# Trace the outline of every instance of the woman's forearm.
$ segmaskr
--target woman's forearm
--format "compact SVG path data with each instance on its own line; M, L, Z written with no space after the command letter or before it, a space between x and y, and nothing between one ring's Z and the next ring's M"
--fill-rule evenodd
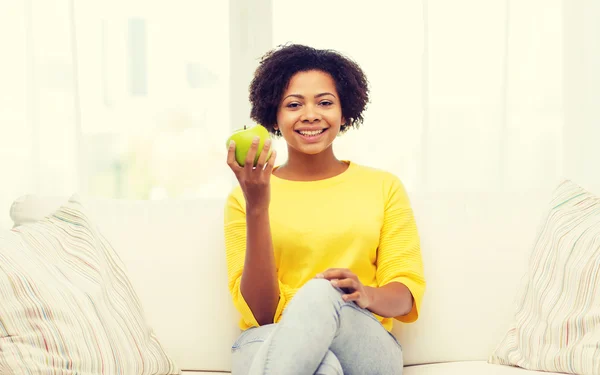
M373 313L383 317L391 318L406 315L411 311L413 304L413 297L409 289L403 284L399 282L392 282L381 287L376 288L365 286L366 293L369 295L370 302L367 308Z
M246 223L247 231L245 263L241 281L241 293L257 321L261 325L273 323L273 320L279 300L279 290L270 227L268 208L259 210L253 210L249 208L246 214Z

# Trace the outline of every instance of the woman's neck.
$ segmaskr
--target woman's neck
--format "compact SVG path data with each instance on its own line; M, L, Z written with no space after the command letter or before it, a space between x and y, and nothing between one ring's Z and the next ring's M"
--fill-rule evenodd
M275 172L275 176L285 179L301 181L309 181L320 180L332 177L341 174L348 168L348 164L337 159L334 154L331 145L329 148L318 154L311 155L302 153L288 146L288 158L287 162L279 167Z

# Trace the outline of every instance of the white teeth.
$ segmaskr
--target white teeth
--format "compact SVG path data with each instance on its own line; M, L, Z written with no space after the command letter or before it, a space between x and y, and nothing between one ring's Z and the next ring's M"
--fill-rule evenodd
M324 130L325 129L320 129L322 130L310 131L300 131L300 134L307 136L313 136L321 134Z

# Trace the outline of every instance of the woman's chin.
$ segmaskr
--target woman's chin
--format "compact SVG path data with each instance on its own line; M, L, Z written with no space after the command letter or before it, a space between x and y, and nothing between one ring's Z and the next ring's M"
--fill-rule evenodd
M310 145L299 145L299 147L295 147L296 150L301 153L308 155L317 155L327 150L328 148L329 147L321 144L312 144Z

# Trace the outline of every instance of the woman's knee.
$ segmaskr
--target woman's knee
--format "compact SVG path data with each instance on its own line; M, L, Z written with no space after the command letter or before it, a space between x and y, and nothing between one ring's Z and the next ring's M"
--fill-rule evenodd
M339 310L344 303L341 297L341 292L332 286L328 280L318 279L312 279L303 285L294 296L282 315L285 317L293 316L299 319L319 317L321 323L326 324L331 321L326 317L334 317L336 320L339 315Z
M302 295L315 301L321 300L334 301L343 301L341 298L341 291L337 288L331 285L331 281L324 279L312 279L305 283L303 287L299 290L298 295Z

